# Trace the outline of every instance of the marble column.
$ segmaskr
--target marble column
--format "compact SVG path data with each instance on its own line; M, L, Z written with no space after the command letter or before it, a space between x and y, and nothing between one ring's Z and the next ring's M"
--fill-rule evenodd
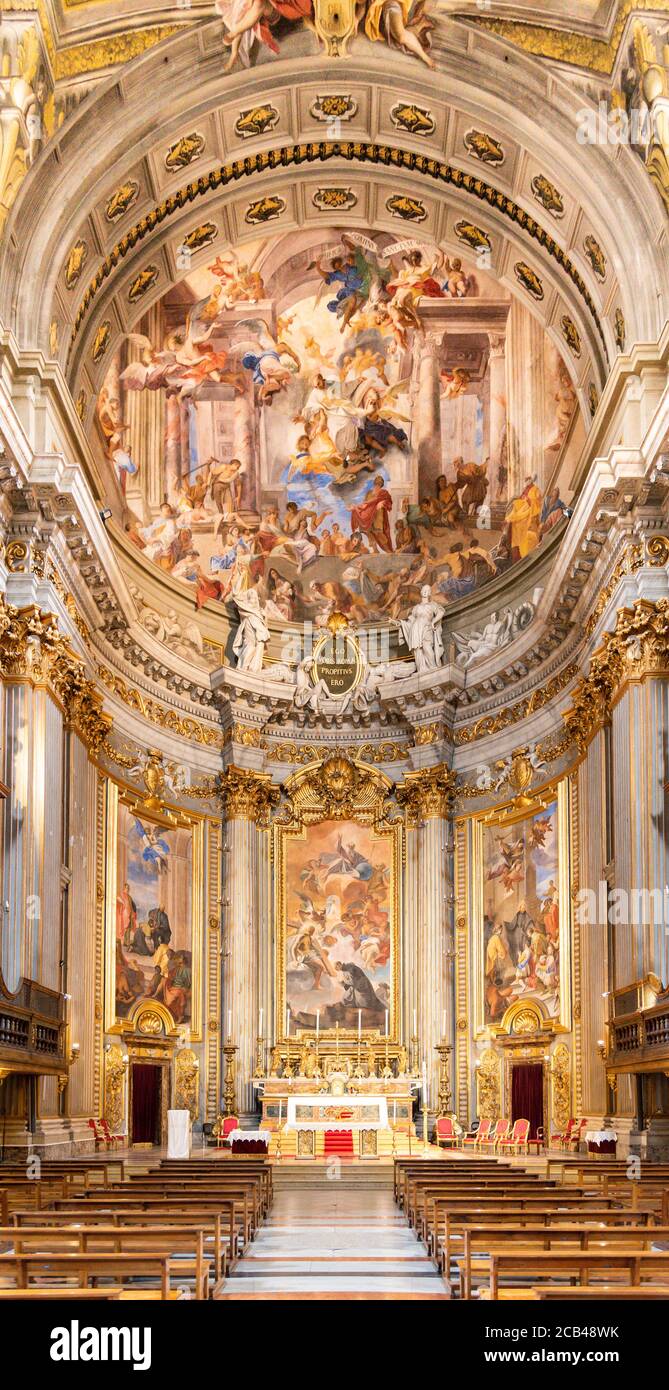
M442 457L439 359L441 335L428 332L421 347L418 369L418 385L416 403L416 415L418 431L418 443L417 450L420 493L434 493L437 477L443 472Z
M593 911L586 914L575 909L580 919L573 928L579 935L580 985L580 1033L581 1100L579 1107L572 1100L572 1113L584 1114L592 1122L602 1123L609 1105L605 1069L597 1043L606 1038L607 994L609 983L608 927L599 910L600 903L606 900L606 889L599 886L607 883L608 863L606 826L607 800L606 735L603 730L595 735L578 770L579 865L579 889L587 890Z
M489 364L490 409L489 441L490 475L488 501L492 501L497 497L499 470L502 460L507 421L506 350L506 336L490 333L489 338L490 347Z
M540 487L543 482L544 441L544 337L542 325L515 297L512 301L508 322L506 362L507 430L508 476L507 495L510 499L521 492L527 476L537 474Z
M181 475L181 418L179 400L174 396L170 396L166 399L165 410L165 427L164 450L166 500L172 504L176 503Z
M253 387L248 387L242 394L235 397L232 408L233 412L233 456L241 461L243 468L242 475L243 481L241 499L241 510L258 511L258 501L256 493L255 442L255 415L253 405Z
M612 710L612 746L614 833L614 896L609 934L612 946L609 989L619 989L652 973L666 982L669 967L666 930L667 903L666 890L669 874L666 834L668 810L667 799L669 732L669 681L649 678L630 683ZM634 1113L633 1081L620 1075L617 1090L618 1113Z
M236 1045L236 1104L239 1115L252 1115L255 1105L252 1078L255 1067L260 1001L261 936L267 929L267 921L261 921L259 903L266 901L267 885L260 889L263 858L258 846L270 807L278 798L278 789L272 788L270 775L228 766L222 780L223 815L225 819L224 840L228 851L224 857L223 897L226 903L224 914L221 1036L224 1043L230 1041Z
M404 950L405 967L408 972L403 984L407 1022L413 1033L413 1008L417 1017L418 1055L414 1060L421 1074L425 1065L427 1077L427 1103L432 1114L436 1111L438 1098L439 1061L436 1046L443 1041L452 1044L454 1040L454 961L452 957L452 873L449 847L450 815L454 794L455 775L442 765L410 771L397 791L398 801L405 807L407 847L407 893L411 908L405 927L408 937Z

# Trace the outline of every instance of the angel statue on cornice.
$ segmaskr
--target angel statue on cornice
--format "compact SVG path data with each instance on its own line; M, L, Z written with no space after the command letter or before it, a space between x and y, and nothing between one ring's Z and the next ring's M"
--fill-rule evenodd
M432 69L436 66L429 53L433 23L427 12L427 0L342 0L335 14L322 0L214 0L225 25L224 43L231 51L224 71L231 71L238 59L245 68L253 65L252 51L256 40L265 44L274 54L279 54L279 45L271 30L282 19L294 24L303 22L314 30L330 55L341 56L349 39L355 36L361 26L370 42L382 42L415 56Z

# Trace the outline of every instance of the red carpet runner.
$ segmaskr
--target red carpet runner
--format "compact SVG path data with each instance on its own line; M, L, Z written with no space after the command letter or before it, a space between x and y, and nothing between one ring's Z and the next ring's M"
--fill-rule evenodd
M353 1133L349 1130L326 1131L324 1137L324 1152L326 1157L335 1155L341 1157L353 1157L354 1152L353 1143Z

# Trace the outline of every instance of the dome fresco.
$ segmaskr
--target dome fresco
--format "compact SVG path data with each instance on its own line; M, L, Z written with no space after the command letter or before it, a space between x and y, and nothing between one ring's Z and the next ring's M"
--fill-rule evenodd
M183 278L139 320L111 361L98 401L97 421L107 462L108 504L145 560L189 588L198 608L208 600L225 604L237 591L255 585L268 620L321 623L335 609L355 623L392 621L407 613L426 584L443 608L478 589L535 551L569 513L576 397L565 363L527 307L495 282L484 256L456 256L421 238L334 227L291 238L270 238L223 252Z

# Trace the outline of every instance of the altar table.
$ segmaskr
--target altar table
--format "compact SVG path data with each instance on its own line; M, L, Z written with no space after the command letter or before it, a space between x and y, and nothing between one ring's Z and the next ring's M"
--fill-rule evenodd
M326 1131L342 1130L351 1131L371 1131L389 1128L387 1097L383 1095L360 1095L334 1096L330 1094L297 1094L288 1096L286 1126L289 1130Z

